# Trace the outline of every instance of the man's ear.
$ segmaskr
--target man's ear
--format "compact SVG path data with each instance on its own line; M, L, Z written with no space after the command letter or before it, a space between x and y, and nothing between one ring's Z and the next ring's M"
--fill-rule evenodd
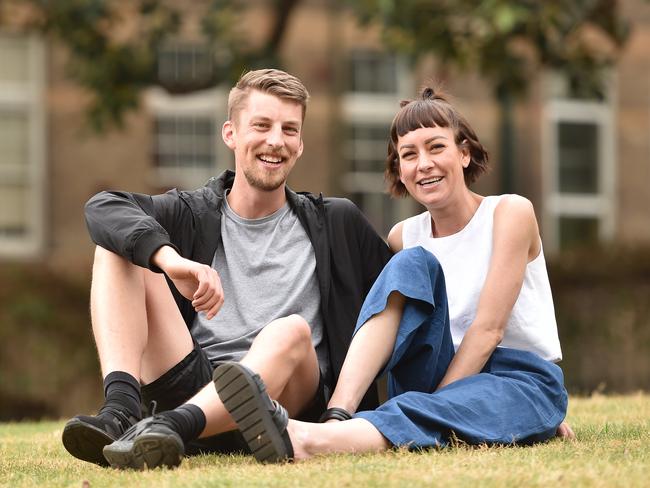
M222 129L222 138L224 142L231 150L235 150L236 146L235 139L235 135L236 129L234 123L229 120L223 124Z

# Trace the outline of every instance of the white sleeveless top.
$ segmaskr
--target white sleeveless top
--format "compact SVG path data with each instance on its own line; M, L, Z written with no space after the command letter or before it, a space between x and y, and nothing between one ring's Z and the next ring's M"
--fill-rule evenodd
M434 254L440 263L444 272L448 299L451 333L455 349L458 349L464 335L476 316L479 299L489 268L493 244L493 220L495 208L503 195L485 197L470 221L461 231L448 237L432 238L431 217L428 211L403 221L403 248L420 246ZM556 362L562 359L553 303L543 251L541 249L539 255L527 264L522 288L508 320L501 346L533 352L547 360Z

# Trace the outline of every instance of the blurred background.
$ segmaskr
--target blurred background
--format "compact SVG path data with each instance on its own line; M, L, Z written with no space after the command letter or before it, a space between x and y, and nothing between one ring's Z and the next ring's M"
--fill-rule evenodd
M304 131L305 152L289 179L293 188L352 198L361 208L383 236L394 222L421 211L410 199L391 200L384 192L383 169L388 128L401 99L414 97L423 83L433 79L443 84L490 152L492 168L473 188L481 194L516 192L529 198L536 208L553 286L567 385L572 394L650 390L650 2L643 0L456 1L434 0L167 0L0 0L0 420L67 416L97 408L101 394L101 380L89 321L88 300L93 246L84 227L83 206L88 197L105 188L157 194L173 187L192 189L232 165L232 157L220 138L229 87L245 69L276 66L298 76L312 93Z

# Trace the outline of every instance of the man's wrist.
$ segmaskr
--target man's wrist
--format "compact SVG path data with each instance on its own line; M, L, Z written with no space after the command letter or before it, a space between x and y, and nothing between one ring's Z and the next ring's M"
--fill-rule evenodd
M163 270L164 270L169 261L179 256L175 249L170 246L166 245L161 247L153 254L151 259L151 263Z

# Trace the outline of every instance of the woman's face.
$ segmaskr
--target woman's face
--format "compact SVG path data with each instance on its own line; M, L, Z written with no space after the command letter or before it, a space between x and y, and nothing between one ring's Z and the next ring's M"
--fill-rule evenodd
M466 188L463 171L470 163L470 156L468 151L460 148L456 145L453 131L449 128L442 128L437 126L416 129L397 139L397 148L399 160L400 179L412 197L429 209L442 206L447 203L456 195Z

